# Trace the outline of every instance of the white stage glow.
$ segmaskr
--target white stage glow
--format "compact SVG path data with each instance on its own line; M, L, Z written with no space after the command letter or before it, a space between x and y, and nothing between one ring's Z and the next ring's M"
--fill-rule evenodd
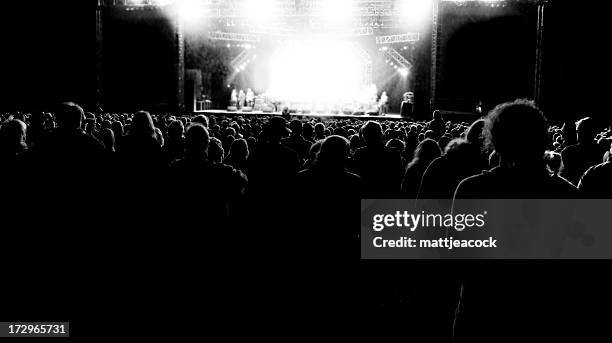
M167 8L169 17L173 17L174 13L171 12L174 7L177 11L178 17L185 31L190 33L197 32L203 29L207 23L208 10L204 3L200 0L176 0L172 3L176 6Z
M329 0L321 2L321 15L326 18L329 24L343 25L347 23L356 13L356 9L355 4L352 0Z
M245 0L242 5L243 13L246 17L250 18L253 22L258 24L265 23L276 16L277 14L278 5L275 0Z
M270 87L268 91L269 95L284 102L317 104L315 105L345 103L367 101L368 85L363 85L363 62L351 44L347 42L314 40L310 41L299 41L283 44L275 51L270 60Z
M400 17L410 25L421 24L431 19L431 13L433 6L432 0L404 0L396 2L396 7L397 5Z

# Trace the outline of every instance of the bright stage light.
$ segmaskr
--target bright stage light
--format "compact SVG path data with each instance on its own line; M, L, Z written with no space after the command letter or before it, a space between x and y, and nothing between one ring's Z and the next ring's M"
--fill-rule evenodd
M207 13L207 9L204 2L200 0L177 0L176 4L179 16L183 24L188 28L192 28L204 25Z
M331 24L346 24L355 13L356 9L354 2L351 0L326 0L321 2L321 15Z
M406 21L406 25L419 25L425 22L430 19L433 6L432 0L403 0L397 2L396 5L400 16L403 21Z
M320 40L309 42L296 42L283 45L278 48L270 59L270 87L267 92L272 96L283 101L287 101L307 103L330 104L346 101L356 101L364 94L363 73L363 62L350 43L330 41L326 42Z
M401 68L397 71L399 72L401 76L405 77L408 76L409 72L408 69L404 68Z
M277 2L274 0L244 0L244 3L242 4L243 14L252 20L256 23L264 23L272 18L276 15L277 9Z

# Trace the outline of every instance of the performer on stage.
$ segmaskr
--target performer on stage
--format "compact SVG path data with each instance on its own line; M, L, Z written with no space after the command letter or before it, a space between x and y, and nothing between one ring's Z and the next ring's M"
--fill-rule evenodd
M255 94L249 87L246 93L246 103L248 107L252 107L254 106Z
M232 91L230 101L230 106L237 106L238 104L238 94L235 88Z
M245 106L246 95L244 91L241 88L238 94L238 108L241 109Z
M388 112L388 97L386 91L383 91L379 101L379 114L382 116L386 115Z
M401 108L400 113L402 117L411 118L413 117L414 113L414 93L412 92L406 92L403 97L403 101L401 104Z

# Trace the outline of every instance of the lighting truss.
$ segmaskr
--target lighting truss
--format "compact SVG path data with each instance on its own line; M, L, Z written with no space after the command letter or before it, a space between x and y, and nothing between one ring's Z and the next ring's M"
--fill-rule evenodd
M233 33L216 31L214 32L209 32L209 38L213 40L218 40L231 41L247 43L256 43L260 41L259 35L253 34Z
M364 63L364 69L362 82L366 85L369 85L373 83L373 62L371 57L367 50L363 48L360 44L353 42L352 45L353 47L359 54Z
M404 68L408 70L410 70L412 66L412 64L398 52L398 51L391 47L387 47L386 54L398 64L400 68Z
M243 67L247 65L250 61L252 61L255 55L254 54L253 50L247 49L245 49L235 58L231 61L230 66L235 70L240 70L241 66Z
M238 66L242 64L243 62L247 60L248 50L244 49L246 50L242 50L240 54L233 59L230 63L231 66Z
M406 43L411 43L419 41L420 37L418 32L416 33L409 33L392 35L378 36L376 38L376 44L383 44Z

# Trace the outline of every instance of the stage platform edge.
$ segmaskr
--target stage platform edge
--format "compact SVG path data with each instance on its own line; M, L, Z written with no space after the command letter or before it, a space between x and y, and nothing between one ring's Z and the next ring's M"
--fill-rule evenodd
M289 116L299 118L309 118L332 119L351 119L374 120L399 120L406 119L397 114L388 114L383 116L363 115L330 114L314 113L293 113ZM280 116L282 112L270 112L254 111L248 112L220 110L203 110L199 111L194 111L193 114L215 115L232 117L230 116Z

